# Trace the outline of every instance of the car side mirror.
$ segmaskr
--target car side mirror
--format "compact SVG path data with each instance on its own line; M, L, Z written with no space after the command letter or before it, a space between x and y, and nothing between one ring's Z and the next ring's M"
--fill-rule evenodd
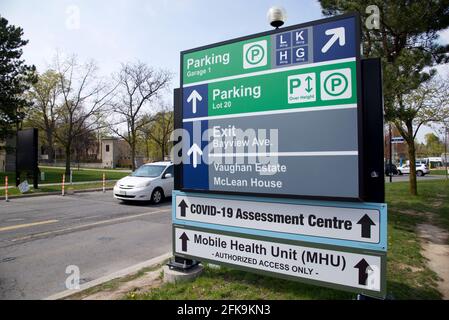
M172 178L173 177L171 173L166 173L164 176L165 179Z

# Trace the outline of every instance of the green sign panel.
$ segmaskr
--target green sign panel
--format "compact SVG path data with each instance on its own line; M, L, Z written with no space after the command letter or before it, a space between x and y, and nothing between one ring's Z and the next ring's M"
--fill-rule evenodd
M332 106L346 104L355 104L357 100L356 87L356 62L350 62L278 72L211 83L208 87L208 115L221 115L298 108L303 108L323 106Z
M271 67L271 57L270 53L271 47L270 37L266 36L255 39L220 46L200 51L190 53L183 55L183 80L184 84L192 83L241 74L270 69Z

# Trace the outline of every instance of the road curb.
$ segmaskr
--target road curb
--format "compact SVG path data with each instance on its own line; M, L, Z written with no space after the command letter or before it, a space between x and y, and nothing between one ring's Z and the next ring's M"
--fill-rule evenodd
M114 279L121 278L128 275L133 274L144 268L150 267L159 264L172 257L172 252L167 252L167 253L143 262L137 264L118 271L111 274L94 280L86 283L80 286L80 289L75 290L73 289L69 289L47 297L42 300L58 300L66 298L72 295L76 294L93 287L97 286Z
M61 195L61 191L55 191L53 192L45 192L32 194L16 195L8 196L9 200L25 198L37 197L55 195ZM101 188L92 188L90 189L74 190L75 194L77 193L98 192L104 190ZM113 187L108 187L104 189L107 191L113 190ZM0 200L5 200L5 196L0 196Z

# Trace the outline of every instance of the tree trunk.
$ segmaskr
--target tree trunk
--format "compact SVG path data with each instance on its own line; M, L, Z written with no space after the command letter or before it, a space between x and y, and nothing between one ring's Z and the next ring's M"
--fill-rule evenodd
M408 153L410 164L409 185L410 194L415 196L418 194L417 189L416 165L415 143L413 137L413 130L411 126L407 126L409 127L408 134L410 138L411 139L407 139L408 149Z
M65 150L65 174L67 178L70 174L71 158L71 144L69 141L66 145Z
M48 131L46 132L47 138L47 143L46 150L48 157L48 162L50 162L54 160L55 153L54 149L53 140L53 133Z
M133 172L136 168L135 163L135 141L132 141L131 144L131 160L132 164L131 165L132 167L131 168Z
M150 156L149 143L149 138L146 137L145 143L146 153L146 154L149 160Z

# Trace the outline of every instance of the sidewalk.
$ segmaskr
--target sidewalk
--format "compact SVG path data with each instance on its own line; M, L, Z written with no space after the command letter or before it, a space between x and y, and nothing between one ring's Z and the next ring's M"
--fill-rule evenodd
M71 185L76 185L89 184L100 183L104 182L101 180L96 180L92 181L86 181L74 182L71 184L70 182L66 182L65 185L67 187ZM41 183L40 182L39 187L54 186L60 186L63 184L61 183ZM118 181L118 179L114 180L105 180L105 183ZM7 189L13 189L17 187L15 185L11 185L7 187L9 188ZM5 188L5 186L0 186L0 190L4 190Z

